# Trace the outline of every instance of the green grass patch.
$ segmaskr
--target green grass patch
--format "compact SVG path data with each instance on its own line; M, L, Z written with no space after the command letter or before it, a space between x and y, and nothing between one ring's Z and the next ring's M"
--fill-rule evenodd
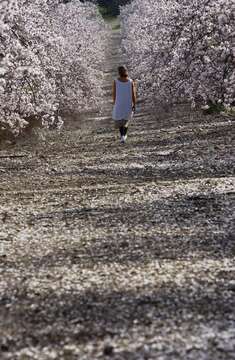
M109 23L114 31L116 30L116 31L120 30L120 21L118 17L114 17L111 19L109 19Z
M110 12L109 8L104 7L102 6L98 6L99 11L102 16L107 23L111 26L113 30L119 30L120 28L120 21L118 17L117 16L113 16Z
M100 13L104 18L109 17L111 17L109 10L109 9L103 6L98 5L98 8Z
M116 31L120 30L120 21L118 16L115 16L111 15L107 7L98 6L99 11L102 16L107 23L111 26L112 30Z
M228 108L226 108L223 104L219 103L215 103L209 102L207 105L207 106L202 107L203 113L207 115L213 114L217 114L221 113L225 115L231 116L235 116L235 109L234 107Z
M218 103L216 103L208 102L207 106L203 108L203 112L206 114L210 114L219 113L225 110L225 108L222 104Z

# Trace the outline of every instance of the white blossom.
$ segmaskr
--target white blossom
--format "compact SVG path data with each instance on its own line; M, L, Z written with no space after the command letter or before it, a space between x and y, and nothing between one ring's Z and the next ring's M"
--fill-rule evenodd
M140 88L143 94L156 102L167 102L171 100L176 101L183 98L191 101L193 105L198 101L204 104L222 102L226 107L235 103L234 46L235 12L235 4L233 0L152 0L135 0L127 7L123 7L121 13L123 40L123 47L127 61L134 72L136 78L140 79Z
M106 27L94 4L83 4L78 0L73 0L65 5L58 0L53 1L47 0L8 0L0 3L0 127L19 135L21 129L33 119L46 126L55 122L61 128L62 116L66 111L74 111L78 113L88 108L98 107L102 92L101 85L99 79L102 73L102 64L104 57L104 48L106 32Z

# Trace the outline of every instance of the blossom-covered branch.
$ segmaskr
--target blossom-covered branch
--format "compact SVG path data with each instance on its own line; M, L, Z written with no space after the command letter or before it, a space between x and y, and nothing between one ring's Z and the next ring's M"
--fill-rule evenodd
M100 82L106 32L104 23L94 4L89 3L83 4L78 0L74 0L65 4L58 0L9 0L0 2L0 129L6 129L16 135L32 120L44 125L48 125L56 122L59 127L62 123L61 114L67 111L78 111L97 106L102 92Z
M235 32L235 4L233 0L138 0L134 0L131 4L121 10L121 14L123 37L123 46L126 58L132 68L135 75L139 80L143 93L156 102L178 101L180 99L189 99L194 106L197 101L204 104L213 103L220 103L227 107L235 103L235 48L234 44Z

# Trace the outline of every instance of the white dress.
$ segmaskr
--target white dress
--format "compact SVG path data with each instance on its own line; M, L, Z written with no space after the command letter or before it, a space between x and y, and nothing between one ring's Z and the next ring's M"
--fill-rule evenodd
M132 82L133 82L130 78L127 82L123 82L117 79L116 81L115 79L116 91L116 99L115 104L113 108L112 118L116 121L125 120L129 120L131 119L133 115L132 106Z

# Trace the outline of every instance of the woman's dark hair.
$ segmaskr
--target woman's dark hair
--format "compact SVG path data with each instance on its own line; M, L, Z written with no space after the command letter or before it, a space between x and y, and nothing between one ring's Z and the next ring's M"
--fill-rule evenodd
M126 67L124 66L119 66L118 68L118 72L121 78L122 77L128 77L128 71Z

